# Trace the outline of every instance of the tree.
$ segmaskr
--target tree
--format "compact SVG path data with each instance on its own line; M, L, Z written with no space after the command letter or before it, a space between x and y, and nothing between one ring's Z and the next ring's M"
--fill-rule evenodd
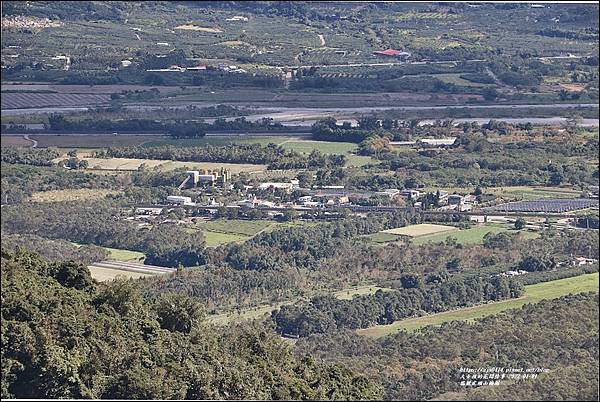
M193 328L204 318L204 312L201 304L194 299L183 294L163 294L156 302L156 310L158 315L158 319L161 328L166 329L172 332L177 332L190 333Z
M514 225L515 229L520 230L524 228L525 228L526 224L525 218L519 217L515 220Z
M455 272L459 271L460 267L460 259L458 258L454 258L450 260L449 260L446 265L446 269L450 272Z
M423 280L419 274L413 273L406 273L408 274L404 274L400 277L400 281L403 287L403 288L407 289L416 288L421 288L423 285Z

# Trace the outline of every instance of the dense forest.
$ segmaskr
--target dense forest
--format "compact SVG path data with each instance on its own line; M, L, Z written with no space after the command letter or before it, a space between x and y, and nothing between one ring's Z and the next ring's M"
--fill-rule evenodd
M203 120L181 119L171 119L164 121L149 118L105 119L84 119L80 120L66 119L62 114L53 114L48 117L49 131L64 132L99 132L103 133L114 132L158 132L165 133L175 138L194 138L203 137L206 131L279 131L286 129L281 123L275 122L269 118L264 118L255 122L248 120L243 116L235 118L231 120L220 117L216 118L213 123L208 123Z
M2 251L2 377L1 398L184 399L376 399L381 397L381 388L375 383L355 374L345 366L319 363L308 355L294 357L290 348L270 330L252 325L241 325L219 332L203 323L203 308L194 300L183 295L172 294L146 300L131 282L119 281L99 287L93 282L86 267L72 263L48 264L35 255L24 253L10 254Z
M150 159L207 162L266 164L271 169L333 168L343 166L347 158L343 155L334 154L328 155L315 150L306 156L294 151L288 151L280 146L271 143L264 147L259 144L231 144L223 146L181 147L168 146L152 147L141 147L108 148L95 153L95 157L109 157Z
M138 228L135 223L119 219L121 212L108 204L105 200L83 205L76 202L49 203L9 206L3 208L2 230L8 233L37 235L52 239L63 239L78 243L139 251L145 253L147 264L174 267L179 265L188 266L201 265L204 261L203 251L204 247L204 240L201 232L188 233L178 226L171 225L149 228ZM69 215L69 219L63 218Z
M354 329L386 324L405 318L444 311L454 308L465 307L479 303L518 297L523 293L522 285L516 281L494 276L489 280L477 278L450 281L425 288L417 275L404 275L401 280L405 287L402 291L386 292L379 290L375 294L355 297L351 300L340 300L333 297L318 297L299 305L287 305L272 314L279 333L302 336L307 336L311 334L329 332L343 328Z
M338 331L300 339L296 345L297 354L311 353L328 362L342 362L351 365L372 378L381 381L385 388L385 400L419 400L437 398L447 400L598 400L598 294L582 294L528 305L519 310L512 310L471 323L455 321L436 327L427 327L415 333L403 332L376 340L364 337L350 331ZM500 385L469 388L460 387L460 367L476 369L482 367L496 367L550 370L547 374L541 374L535 379L522 380L517 383L505 382Z

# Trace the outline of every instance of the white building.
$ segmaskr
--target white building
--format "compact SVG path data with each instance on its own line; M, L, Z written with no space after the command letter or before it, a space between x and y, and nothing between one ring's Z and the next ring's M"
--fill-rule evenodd
M277 189L285 190L287 192L291 192L293 188L293 184L291 183L265 182L267 183L261 183L258 187L258 189L262 190Z
M140 215L159 215L163 212L163 208L159 207L140 207L135 209L135 214Z
M456 140L456 137L451 137L447 138L424 138L417 141L427 145L434 146L450 146L454 144Z
M190 197L182 196L167 196L166 201L169 203L179 205L196 205L192 201Z
M241 21L246 22L249 20L248 17L243 16L239 16L237 15L230 18L227 18L226 21L232 22Z
M404 189L406 190L402 190L400 193L401 196L404 197L411 199L415 199L419 197L420 196L420 192L418 190L410 189Z
M377 193L377 195L388 196L389 198L393 198L397 196L401 193L399 189L386 189L382 191Z

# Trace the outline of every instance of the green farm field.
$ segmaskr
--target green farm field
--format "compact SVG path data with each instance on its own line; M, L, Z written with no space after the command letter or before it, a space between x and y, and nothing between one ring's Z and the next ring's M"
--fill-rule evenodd
M450 237L456 239L457 243L462 244L481 244L485 235L490 232L495 234L503 232L518 232L521 239L535 238L539 235L535 232L525 231L526 230L517 231L508 226L496 225L482 225L471 228L452 232L451 234L444 233L422 236L416 238L411 242L417 245L429 243L440 243L446 241L446 239Z
M205 241L206 247L215 247L224 244L241 241L244 241L250 238L249 236L242 235L230 233L212 232L214 231L203 230Z
M525 304L538 302L544 299L552 299L571 294L586 292L598 292L599 286L599 273L594 273L526 286L524 296L515 299L492 303L456 310L398 321L389 325L383 325L357 330L358 334L376 338L392 334L403 330L414 331L429 325L439 325L446 322L461 320L471 321L483 317L499 313L509 309L519 308Z
M110 259L122 261L137 261L141 262L146 257L143 253L135 251L130 250L118 249L115 248L103 247L110 252Z
M243 242L262 232L268 232L285 227L303 225L311 225L311 222L287 222L283 223L264 220L258 220L254 221L237 219L219 219L210 221L199 221L192 227L186 230L201 230L205 236L206 246L211 247L215 247L224 244L235 242Z
M290 139L279 143L283 148L296 151L296 152L308 154L314 150L317 150L323 153L330 154L349 154L357 150L357 144L344 142L334 142L318 141L308 140Z

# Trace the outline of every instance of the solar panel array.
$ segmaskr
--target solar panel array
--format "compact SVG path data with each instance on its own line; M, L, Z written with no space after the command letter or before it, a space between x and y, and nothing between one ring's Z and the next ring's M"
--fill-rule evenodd
M580 198L578 199L553 199L537 200L512 202L498 205L491 207L483 208L484 211L511 212L534 212L561 213L598 206L598 199L588 199Z

